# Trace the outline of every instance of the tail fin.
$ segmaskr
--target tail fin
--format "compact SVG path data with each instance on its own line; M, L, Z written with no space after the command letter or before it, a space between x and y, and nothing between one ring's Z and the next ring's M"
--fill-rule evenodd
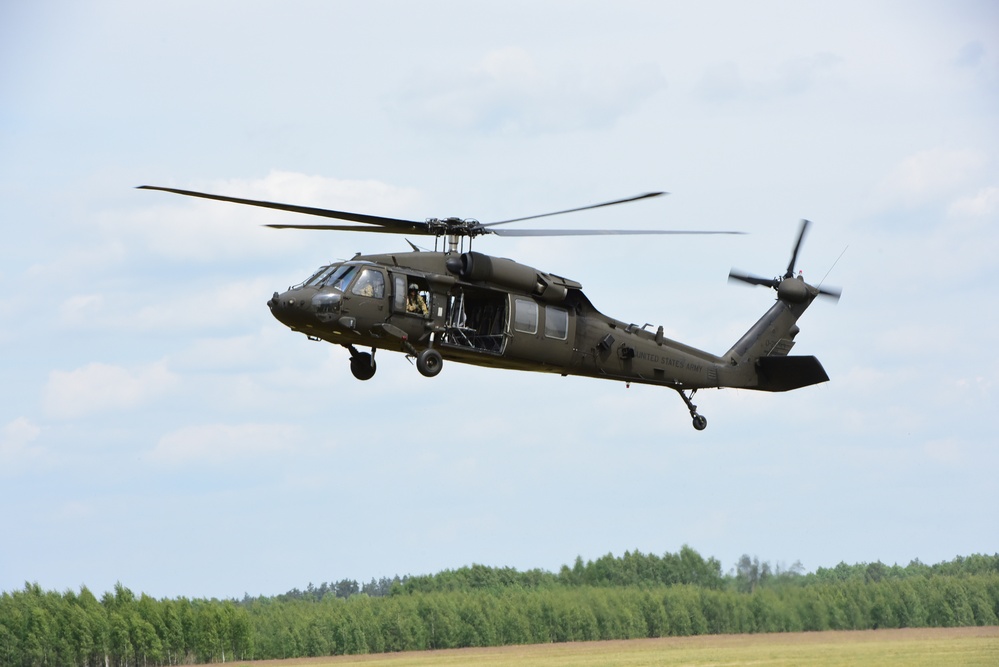
M794 338L799 331L796 321L815 297L811 296L796 304L780 299L739 340L725 355L732 368L732 385L740 387L764 391L786 391L827 381L828 377L820 363L814 356L787 356L794 343Z
M734 270L730 272L730 279L773 288L777 293L777 301L767 312L725 355L730 365L728 369L732 386L736 386L765 391L786 391L827 381L828 377L818 360L812 356L787 356L799 331L796 321L818 295L839 299L840 289L808 285L800 274L795 277L794 268L805 235L810 223L803 219L786 272L781 276L770 279Z

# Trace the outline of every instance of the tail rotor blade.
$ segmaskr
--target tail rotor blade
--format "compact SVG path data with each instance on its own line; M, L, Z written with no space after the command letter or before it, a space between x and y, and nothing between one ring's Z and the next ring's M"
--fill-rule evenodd
M802 219L799 234L793 250L791 258L783 278L789 278L793 277L798 254L800 250L803 240L810 225L810 221L806 219Z
M732 269L729 275L729 281L739 281L754 285L769 287L776 289L780 280L773 278L766 278Z
M802 291L795 280L786 290L779 289L785 281L794 278L795 265L805 237L811 222L806 219L802 219L799 231L785 275L772 278L766 278L734 269L730 271L729 280L744 282L749 284L770 287L778 291L778 298L784 298L795 302L804 301L808 293L813 296L822 296L838 301L842 292L841 288L835 287L823 286L821 282L814 286L806 284L799 273L798 278L806 291Z
M816 289L818 289L819 295L828 297L838 302L841 296L842 292L841 288L835 287L828 287L820 286Z

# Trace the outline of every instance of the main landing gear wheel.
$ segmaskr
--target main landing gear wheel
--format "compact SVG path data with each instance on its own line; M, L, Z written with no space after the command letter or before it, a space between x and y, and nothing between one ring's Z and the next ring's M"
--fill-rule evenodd
M426 377L434 377L441 371L443 360L441 354L436 350L432 348L426 348L417 355L416 360L417 368L422 375Z
M372 353L360 352L351 357L350 362L350 370L356 379L364 381L371 379L374 375L376 371L376 364Z
M689 398L683 390L677 387L673 387L678 393L686 405L692 418L692 424L695 429L702 432L707 426L707 419L697 412L697 406L692 403L692 398L697 389L691 390Z

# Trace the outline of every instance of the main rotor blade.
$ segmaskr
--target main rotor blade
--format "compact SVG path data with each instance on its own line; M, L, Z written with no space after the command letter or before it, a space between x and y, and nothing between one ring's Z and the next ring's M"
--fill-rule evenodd
M572 230L550 229L517 229L511 230L491 229L487 232L500 236L513 237L567 236L629 235L701 235L724 234L744 234L744 232L732 231L688 231L666 230L627 230L605 229L576 229Z
M426 223L418 221L414 221L311 207L232 197L164 187L144 185L136 188L140 189L155 190L219 201L241 204L312 215L344 220L379 226L401 233L425 233Z
M279 229L319 230L326 231L348 231L372 233L408 234L425 235L432 235L434 233L425 228L411 230L402 228L384 227L363 227L355 225L317 225L295 224L266 224L265 227Z
M482 224L482 227L488 227L515 222L523 221L575 212L620 204L670 194L666 192L651 192L627 198L591 205L548 213L510 219Z
M797 258L799 251L808 228L811 223L806 219L802 219L799 234L795 245L792 254L786 273L784 275L785 278L789 278L793 277Z

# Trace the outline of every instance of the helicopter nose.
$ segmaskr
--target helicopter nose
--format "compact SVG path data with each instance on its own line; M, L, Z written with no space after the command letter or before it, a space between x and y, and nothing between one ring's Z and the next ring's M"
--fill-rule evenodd
M308 302L293 290L282 293L274 292L267 304L273 316L283 324L292 328L304 324L309 315Z

